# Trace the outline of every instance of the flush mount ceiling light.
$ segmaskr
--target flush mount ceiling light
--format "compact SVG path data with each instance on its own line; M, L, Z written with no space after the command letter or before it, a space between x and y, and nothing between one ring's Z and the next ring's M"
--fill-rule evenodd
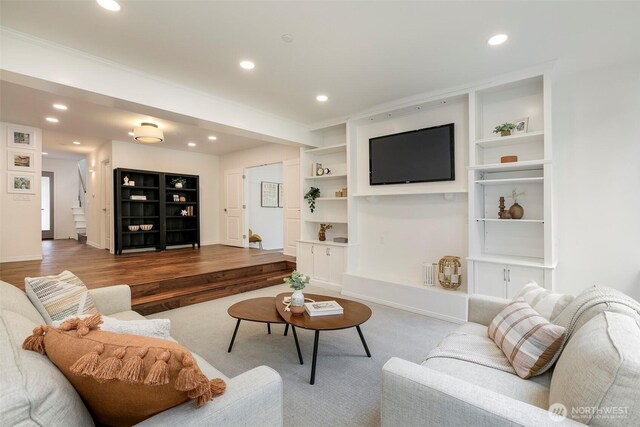
M316 96L316 100L320 102L324 102L328 101L328 96L326 95L321 94Z
M133 128L133 135L135 140L143 143L158 143L163 142L164 138L163 132L158 127L155 123L143 122L137 127Z
M505 34L497 34L488 39L488 44L492 46L503 44L508 38L509 37Z
M66 105L60 104L53 104L53 106L55 109L62 110L66 110L68 109Z
M75 145L79 145L82 144L78 141L73 141L72 143Z
M99 5L105 9L111 11L116 12L120 10L121 8L119 4L114 0L96 0Z
M57 123L60 121L56 118L50 117L48 117L47 116L46 121L53 123Z
M189 142L187 145L190 147L195 147L196 145L197 144L193 142Z
M217 140L217 137L212 135L213 136L208 136L208 138L209 140L213 141Z
M244 60L240 62L240 66L244 69L247 70L251 70L255 68L255 64L251 61L248 60Z

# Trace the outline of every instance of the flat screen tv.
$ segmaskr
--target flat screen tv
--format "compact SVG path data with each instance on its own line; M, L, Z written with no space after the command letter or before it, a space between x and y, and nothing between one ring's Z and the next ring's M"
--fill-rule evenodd
M369 139L369 167L370 185L377 185L455 180L454 131L454 123L443 125Z

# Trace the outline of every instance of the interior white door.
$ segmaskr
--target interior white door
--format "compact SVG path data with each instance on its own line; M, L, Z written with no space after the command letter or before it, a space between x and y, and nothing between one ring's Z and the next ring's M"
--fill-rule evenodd
M506 266L502 264L485 263L477 262L474 265L474 273L475 293L490 296L506 298Z
M284 220L284 240L283 255L296 256L296 248L297 242L300 238L300 209L302 196L301 192L300 173L300 159L296 159L283 161L283 176L284 198L283 210Z
M512 298L521 290L524 285L533 280L540 286L544 287L544 272L542 269L536 268L517 266L507 266L507 277L508 281L507 290L507 298Z
M225 226L224 243L226 245L240 247L245 247L248 240L244 232L244 224L245 220L244 207L244 169L226 170L224 176L224 198L225 202L224 209Z

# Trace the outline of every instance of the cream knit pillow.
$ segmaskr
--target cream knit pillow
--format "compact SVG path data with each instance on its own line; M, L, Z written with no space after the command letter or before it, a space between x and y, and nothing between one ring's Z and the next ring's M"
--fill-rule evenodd
M512 300L522 298L535 310L546 319L552 321L573 301L574 297L570 295L566 295L552 292L540 286L534 281L529 281Z

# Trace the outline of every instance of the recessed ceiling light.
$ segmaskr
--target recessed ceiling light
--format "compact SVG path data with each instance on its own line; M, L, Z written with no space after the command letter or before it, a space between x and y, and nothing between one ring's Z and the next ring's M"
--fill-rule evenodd
M114 0L96 0L99 5L105 9L109 10L110 11L119 11L121 8L119 4Z
M134 136L134 132L131 131L129 132L128 133L129 136Z
M240 62L240 66L244 69L249 70L251 70L255 68L255 64L251 61L247 60L244 60Z
M75 145L79 145L82 144L78 141L73 141L72 143Z
M66 105L60 104L53 104L53 106L55 109L62 110L66 110L68 109Z
M324 102L328 101L328 96L326 95L321 94L317 96L316 95L316 100L320 102Z
M217 137L212 135L207 137L209 138L208 139L213 141L217 140Z
M48 117L47 116L46 121L53 123L57 123L60 121L56 118L50 117Z
M42 152L42 155L47 155L50 153L46 152Z
M494 46L499 45L505 42L508 38L509 37L505 34L498 34L493 36L488 40L488 44Z
M195 147L196 145L197 144L193 142L189 142L187 145L190 147Z

